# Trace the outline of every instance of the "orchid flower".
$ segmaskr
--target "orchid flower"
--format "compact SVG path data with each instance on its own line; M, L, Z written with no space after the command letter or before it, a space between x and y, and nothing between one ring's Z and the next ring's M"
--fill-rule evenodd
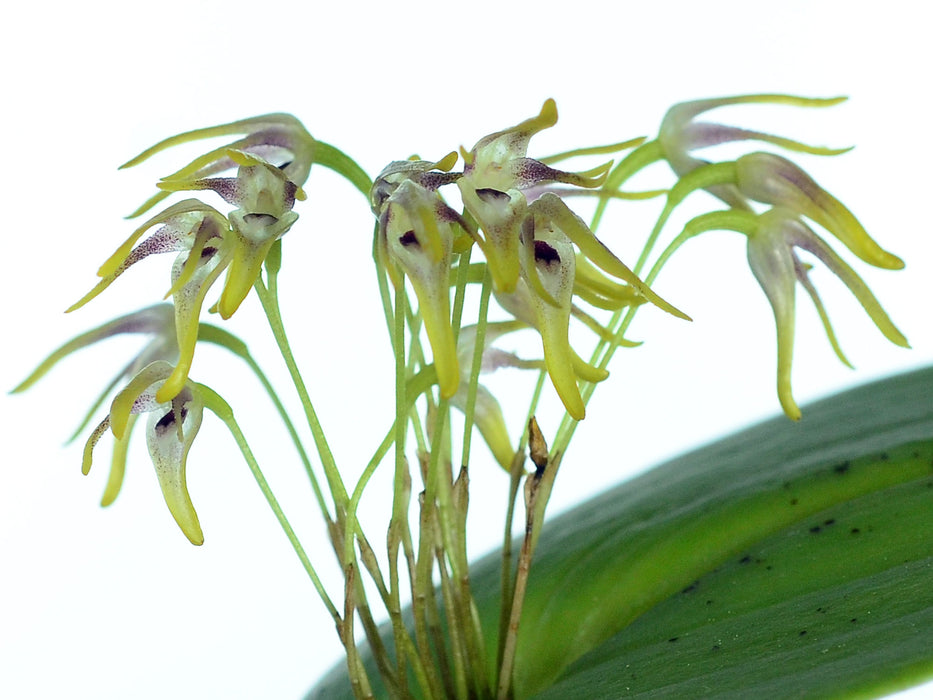
M163 150L192 141L244 133L243 137L200 156L182 168L163 179L163 183L200 180L234 168L243 164L236 160L235 152L246 153L257 157L281 170L285 178L299 186L306 182L319 145L297 118L289 114L277 113L240 120L217 126L193 130L164 139L121 166L125 168L137 165ZM162 191L155 195L131 214L130 218L143 214L168 196L172 190L166 187L159 187Z
M404 276L409 279L415 291L434 359L441 397L450 399L458 389L460 373L450 314L450 272L453 254L471 243L465 232L467 225L457 213L446 205L427 179L427 174L437 168L450 169L457 155L452 153L437 163L422 161L392 163L376 180L372 192L371 201L379 220L375 253L398 291L404 284Z
M798 282L813 300L830 343L841 362L852 367L839 345L820 297L809 276L811 267L800 260L796 251L802 250L814 256L844 283L884 336L895 345L909 347L907 340L896 327L861 277L821 238L803 221L797 211L783 206L776 206L760 214L734 210L713 212L696 217L688 223L680 237L671 246L676 247L689 238L709 230L733 230L747 235L747 254L749 265L772 307L777 331L777 387L779 400L786 415L796 421L802 415L792 395L791 378L795 321L795 290ZM869 238L870 243L864 243L862 248L872 251L877 245ZM852 252L865 254L866 250L860 249Z
M14 393L25 391L39 380L63 359L74 352L106 339L123 334L140 334L150 336L149 341L109 383L94 401L69 441L82 432L94 414L120 383L128 381L146 366L156 361L176 363L178 353L172 304L162 303L120 317L82 334L64 344L47 357L26 379L13 389ZM111 469L101 502L102 507L112 503L121 489L126 465L126 450L130 429L122 439L117 441L111 462Z
M82 472L88 474L92 465L93 451L102 436L109 430L118 442L126 440L137 415L145 413L148 417L146 432L147 445L166 504L179 527L192 544L201 545L204 540L198 518L191 501L186 485L186 463L188 453L201 424L204 404L195 386L189 382L168 401L159 401L157 397L161 386L175 371L169 362L156 361L143 368L113 400L110 413L91 434L85 446Z
M617 191L635 174L655 162L665 160L677 176L689 182L688 175L698 169L711 165L709 161L695 156L693 151L721 144L742 141L758 141L772 144L791 151L814 155L831 156L848 152L852 148L833 148L809 145L792 139L755 130L746 129L718 123L697 121L697 117L706 112L721 107L752 104L767 104L817 108L832 106L845 101L845 97L825 98L810 98L780 94L752 94L720 98L696 100L676 104L668 110L662 121L657 138L642 144L615 166L603 186L604 190ZM745 196L739 193L733 183L710 182L690 189L704 189L735 209L752 210ZM603 197L592 220L594 228L600 221L608 200ZM677 202L669 199L669 205L658 224L661 226Z
M170 391L179 391L184 384L193 360L197 340L200 315L207 292L234 257L227 218L211 207L192 198L171 206L139 227L102 266L99 273L103 278L91 291L69 308L69 312L79 308L98 295L132 265L154 253L178 252L172 270L171 285L167 294L173 296L176 332L179 354L172 379L166 383L160 400L170 400ZM146 232L160 224L162 225L137 245L133 246Z
M752 140L774 144L788 150L816 155L836 155L848 152L850 148L835 149L808 145L792 139L757 131L715 123L695 121L697 116L715 108L743 104L780 104L801 107L826 107L842 103L846 98L812 98L775 94L758 94L699 100L680 103L670 108L663 118L657 139L662 156L679 177L709 162L692 155L694 150L730 142ZM712 187L709 191L734 208L748 208L741 196L736 196L735 188L726 185Z
M306 200L304 190L287 178L283 170L252 154L234 149L227 149L226 157L239 166L236 177L196 179L165 179L158 185L165 191L213 190L228 203L239 207L228 215L232 236L232 257L217 309L223 319L230 318L248 294L259 274L261 267L273 244L287 232L299 217L292 209L296 200Z
M527 215L528 202L523 191L544 184L558 182L586 188L594 188L602 185L611 162L581 173L574 173L557 170L526 155L530 138L536 133L555 124L558 118L555 101L548 99L538 115L507 129L486 136L479 140L470 152L462 152L466 164L463 175L457 182L465 208L477 221L484 235L476 240L486 257L496 290L505 293L513 291L519 276L518 246L521 226Z

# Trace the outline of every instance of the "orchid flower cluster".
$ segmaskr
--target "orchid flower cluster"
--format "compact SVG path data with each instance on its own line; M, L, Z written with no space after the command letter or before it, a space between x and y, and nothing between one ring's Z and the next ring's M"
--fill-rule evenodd
M142 259L173 252L166 299L83 334L58 349L15 390L25 390L68 354L119 333L145 334L150 341L105 388L77 432L81 433L109 398L111 407L87 438L82 471L89 473L98 443L109 433L115 444L103 505L116 499L126 467L128 439L139 416L147 414L146 443L166 503L179 528L194 545L205 541L186 483L187 460L207 408L227 425L334 621L347 654L347 670L358 697L371 697L377 682L390 697L407 697L410 679L425 697L509 697L522 604L534 548L558 468L595 387L609 376L608 365L617 350L635 345L624 336L638 309L650 306L678 320L690 320L686 312L651 289L662 267L686 242L710 230L734 230L747 238L748 263L773 309L777 339L777 395L784 411L792 420L801 417L790 388L797 284L813 301L838 358L847 364L801 252L809 254L842 280L886 338L905 347L907 342L862 279L812 226L821 228L864 262L883 269L900 269L902 261L876 244L851 212L795 163L773 152L750 152L732 161L707 162L694 152L726 142L756 141L794 152L830 157L849 150L815 147L771 134L697 120L707 110L746 103L825 108L841 101L776 95L750 95L682 103L668 110L656 139L641 138L544 157L528 156L532 137L557 123L556 104L548 99L537 115L433 161L414 158L389 163L373 180L341 150L315 138L291 115L273 114L179 134L155 145L123 166L135 166L167 148L202 139L238 136L158 181L158 191L131 215L142 216L174 194L200 192L224 201L227 212L193 197L179 200L144 221L98 270L99 282L68 311L85 306ZM357 484L348 484L327 439L289 345L279 308L276 283L283 259L283 237L297 224L296 204L310 199L303 188L314 164L333 169L367 197L376 221L373 254L395 365L395 416ZM230 406L212 389L190 378L198 345L218 344L239 356L267 389L305 467L342 571L343 606L335 602L271 492ZM504 543L502 621L492 652L474 612L465 545L473 428L510 479ZM244 342L225 329L201 320L214 285L221 288L208 312L229 320L254 290L294 382L320 465L315 468L291 417ZM628 267L595 233L610 203L664 196L665 204L635 266ZM356 511L374 471L388 461L395 467L387 553L377 555L363 531ZM479 377L506 366L533 371L539 376L519 435L512 435L493 388ZM658 254L659 242L674 210L701 189L720 207L692 217ZM635 192L622 190L631 178L658 161L666 161L675 177L670 189ZM548 441L535 418L549 384L566 413ZM524 359L494 344L516 332L532 332L540 341L540 358ZM523 484L526 536L515 563L510 542L515 505ZM389 638L379 630L361 579L369 575L389 616ZM566 159L619 157L575 173L553 167ZM409 515L412 495L411 456L422 481L414 536ZM355 638L358 621L370 646L374 667L365 665ZM595 200L595 212L589 225L567 202ZM462 415L461 455L454 457L452 408ZM581 348L572 324L592 334L592 346ZM468 297L479 303L475 321L467 320ZM405 598L413 605L411 622L400 614Z

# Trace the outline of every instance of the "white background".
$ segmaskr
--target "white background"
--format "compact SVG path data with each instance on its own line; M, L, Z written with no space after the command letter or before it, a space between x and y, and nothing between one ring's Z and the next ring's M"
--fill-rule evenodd
M534 114L549 95L558 101L561 123L532 142L532 156L654 133L667 106L684 99L756 92L851 96L847 104L820 112L752 106L722 111L710 117L831 146L858 145L840 159L799 158L818 180L845 201L882 245L907 260L905 272L861 271L914 347L909 352L887 344L839 282L822 269L814 275L856 373L837 363L804 296L801 300L794 382L799 402L933 359L930 301L929 41L918 3L784 2L532 3L445 3L169 2L156 3L22 3L6 11L2 58L3 344L0 387L11 389L51 349L84 329L154 301L166 288L168 260L141 265L88 308L66 317L60 312L94 284L94 271L133 227L122 218L152 192L152 183L196 151L164 155L132 171L117 173L116 166L168 134L272 111L292 111L316 136L345 150L373 175L387 162L417 153L431 159ZM191 547L169 518L144 453L134 452L120 499L106 511L97 506L106 478L107 447L89 477L80 476L80 443L60 446L95 395L137 345L125 339L71 358L27 396L0 397L3 455L0 501L0 698L297 698L341 656L334 629L229 438L209 416L189 462L189 486L207 538L203 548ZM689 325L659 313L643 313L630 333L646 345L617 359L611 380L597 393L565 464L552 505L555 513L635 471L776 412L773 324L764 298L747 269L740 237L717 233L683 251L655 288L696 319ZM370 270L371 217L362 198L332 173L313 171L299 222L285 239L284 313L336 455L350 475L358 471L390 423L391 364ZM228 396L296 527L331 585L336 579L305 480L253 383L221 351L203 351L192 374ZM480 453L473 471L474 553L496 546L504 480ZM628 259L658 203L616 209L600 236ZM282 372L252 297L231 322L279 379ZM609 445L624 458L608 463L599 457Z

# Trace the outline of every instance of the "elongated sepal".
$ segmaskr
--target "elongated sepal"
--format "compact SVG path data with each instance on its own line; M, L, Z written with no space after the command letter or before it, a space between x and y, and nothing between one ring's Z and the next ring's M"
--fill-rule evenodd
M184 235L195 230L205 216L220 221L225 221L225 217L215 209L197 199L186 199L168 207L148 220L134 231L130 236L100 267L97 273L100 277L108 278L115 274L125 263L136 242L151 228L160 224L167 226L178 236Z
M552 222L577 246L582 254L598 268L635 288L644 298L659 308L682 319L691 320L688 316L655 293L602 243L582 220L554 193L547 193L528 206L534 213Z
M235 161L237 151L247 154L241 161L247 158L265 161L280 170L287 179L299 187L306 181L317 150L317 143L297 118L292 115L279 113L246 119L212 127L193 130L165 139L124 164L121 168L134 166L162 151L177 145L201 139L245 133L243 137L205 153L165 178L163 182L189 182L205 179L243 164ZM130 219L142 214L167 196L169 192L161 192L151 198L130 215ZM177 189L187 189L182 186Z
M764 153L754 153L743 156L736 161L736 184L743 195L760 202L789 209L818 223L831 233L862 260L878 267L886 269L901 269L905 265L900 258L882 249L871 237L851 212L844 205L818 185L807 173L790 161L774 154Z
M817 257L846 285L884 336L895 345L909 347L906 339L893 323L876 298L861 278L811 229L789 209L777 207L760 215L756 226L748 238L748 259L751 269L766 295L773 310L777 332L778 354L778 396L786 414L793 419L800 418L800 411L792 397L791 380L795 317L795 287L799 280L815 303L832 346L842 361L849 364L837 343L825 311L815 288L810 282L807 267L797 259L794 248L803 249Z
M693 150L731 142L752 140L773 144L787 150L817 155L837 155L847 152L851 148L832 148L810 145L777 135L715 123L697 122L696 117L705 112L720 107L744 104L774 104L801 107L829 107L843 102L846 98L809 98L779 94L754 94L720 98L704 99L681 103L670 108L663 119L659 132L658 141L663 155L677 175L682 176L707 162L692 155Z

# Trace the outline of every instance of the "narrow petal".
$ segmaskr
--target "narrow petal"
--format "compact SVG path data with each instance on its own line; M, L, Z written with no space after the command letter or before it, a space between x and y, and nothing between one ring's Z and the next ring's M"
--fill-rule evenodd
M280 220L260 214L251 214L235 211L230 214L236 241L232 258L228 268L221 297L218 306L218 310L222 318L227 319L231 317L248 295L259 275L264 261L275 241L285 234L297 220L298 215L293 212L286 212Z
M173 369L154 397L161 403L169 401L182 390L187 381L188 374L192 365L197 343L201 312L208 292L224 270L229 260L229 254L220 251L211 256L200 260L200 265L186 284L173 293L175 329L178 347L178 356ZM187 261L186 256L179 256L173 268L173 277L179 276L184 269Z
M108 430L110 426L110 416L107 416L92 432L87 440L83 451L82 468L82 474L87 475L91 469L93 458L93 451L100 439Z
M820 259L849 289L867 313L876 326L889 341L901 347L910 347L907 339L894 324L868 286L854 270L820 238L811 230L803 224L799 223L797 236L792 239L794 245L811 253Z
M657 295L623 263L600 241L596 237L583 220L568 208L558 196L548 192L530 205L530 209L550 220L563 231L592 263L606 272L634 287L640 294L653 304L677 317L690 320L690 317Z
M137 415L131 415L128 421L125 433L122 439L115 440L111 462L111 466L100 506L105 507L112 504L120 492L124 478L129 442Z

